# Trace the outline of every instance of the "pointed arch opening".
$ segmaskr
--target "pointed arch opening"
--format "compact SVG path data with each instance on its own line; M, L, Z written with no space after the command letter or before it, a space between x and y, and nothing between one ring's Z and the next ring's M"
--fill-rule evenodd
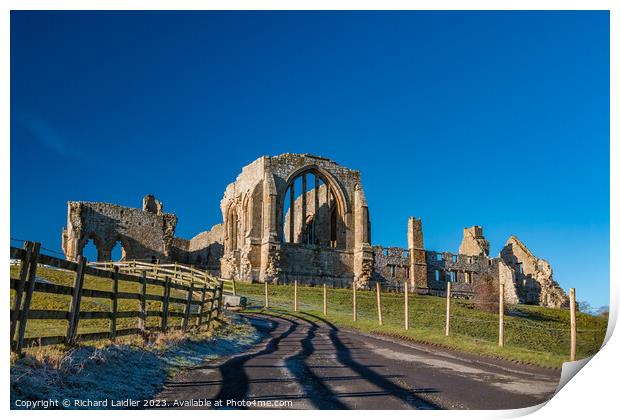
M314 167L308 167L294 173L289 179L285 190L279 201L280 221L279 225L281 242L338 248L345 248L344 236L338 234L338 230L343 231L346 203L343 193L338 185L329 174Z
M234 251L238 249L239 243L239 221L237 207L234 203L228 209L227 213L226 224L227 231L226 234L226 252Z
M85 244L82 250L82 256L84 256L87 260L88 261L98 261L99 257L99 253L97 248L93 239L88 239Z
M102 261L104 258L104 253L101 239L94 233L90 233L83 239L79 245L78 250L78 255L82 255L89 261Z

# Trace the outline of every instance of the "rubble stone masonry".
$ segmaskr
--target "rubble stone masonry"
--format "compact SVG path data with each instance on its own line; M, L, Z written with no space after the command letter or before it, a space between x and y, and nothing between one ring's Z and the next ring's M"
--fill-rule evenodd
M504 283L506 303L526 303L557 307L567 306L567 296L554 279L550 264L532 254L518 238L511 236L497 258L489 257L490 243L484 238L482 226L465 227L458 253L425 250L421 218L409 217L407 228L407 249L371 245L369 209L362 186L360 172L342 166L327 158L305 154L284 154L275 157L264 156L245 166L235 180L227 186L220 204L222 222L188 240L174 236L178 217L163 210L164 205L151 195L144 196L142 208L130 208L113 204L73 201L68 203L67 225L62 234L63 251L68 259L75 260L90 239L95 243L99 260L110 260L112 249L118 242L122 245L123 258L168 262L172 261L199 266L227 279L252 282L289 283L296 280L304 284L327 284L337 287L369 288L377 281L384 289L401 290L406 286L419 293L442 295L451 281L454 295L466 298L473 297L476 283L489 280Z

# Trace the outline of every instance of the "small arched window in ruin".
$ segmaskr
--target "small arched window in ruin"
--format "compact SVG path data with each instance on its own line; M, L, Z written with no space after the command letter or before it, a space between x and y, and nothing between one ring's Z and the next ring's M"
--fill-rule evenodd
M121 261L126 259L126 251L123 246L120 240L117 240L114 244L110 252L110 257L112 261Z
M98 251L93 239L89 239L86 243L84 247L83 246L82 254L87 260L88 261L98 261L99 255L98 256Z

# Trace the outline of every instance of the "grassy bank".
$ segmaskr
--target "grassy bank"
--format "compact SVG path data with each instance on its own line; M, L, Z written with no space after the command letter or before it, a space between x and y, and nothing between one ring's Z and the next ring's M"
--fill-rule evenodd
M324 318L335 325L354 328L370 333L391 335L414 341L439 345L458 350L551 367L558 367L569 358L570 344L569 311L526 305L509 305L505 319L505 348L498 347L498 315L475 309L472 302L458 299L452 300L451 337L445 337L445 298L429 296L409 296L410 320L410 330L404 330L404 295L399 293L382 293L383 326L378 325L375 292L359 290L357 294L358 320L354 322L352 318L352 291L343 289L328 289L328 316L323 316L323 291L321 287L298 287L299 312L292 313L293 286L269 286L270 306L277 310L314 320L314 316ZM592 356L600 349L606 332L607 318L577 313L577 358ZM238 294L248 297L250 309L260 311L264 301L264 286L257 284L237 284Z
M375 293L370 291L358 291L358 319L355 323L352 318L352 291L344 289L328 289L328 313L326 319L335 325L356 328L367 333L392 335L415 341L445 346L453 349L553 367L560 367L563 362L568 360L570 347L569 311L526 305L508 305L505 320L505 348L498 347L498 315L477 310L469 300L453 299L450 337L445 337L445 299L431 296L410 296L410 330L404 330L403 295L395 293L383 293L382 298L384 326L378 326ZM592 356L599 350L606 332L607 318L577 313L577 358ZM321 287L303 287L299 286L299 309L309 315L298 312L296 316L315 316L322 317L323 291ZM63 335L67 327L67 320L29 320L25 336L32 337ZM41 293L34 293L31 309L69 310L70 297ZM270 305L282 312L292 309L293 286L269 286L270 296ZM36 277L55 284L72 286L75 273L40 266ZM248 297L250 306L260 310L264 301L264 286L260 284L237 283L238 294ZM85 320L79 322L79 334L109 329L109 320L97 319ZM84 311L107 311L110 306L110 300L84 297L81 304ZM84 288L110 291L111 281L86 275ZM123 311L138 310L139 301L119 299L119 309ZM120 282L120 291L137 293L139 285L127 282ZM135 328L137 319L119 319L119 328ZM162 294L161 287L148 285L148 294ZM159 310L159 302L148 302L148 310ZM18 277L20 267L12 266L11 277ZM147 318L147 325L157 325L159 318ZM182 318L171 318L171 325L180 325Z
M27 322L26 337L34 337L64 335L68 324L66 320L42 320L32 319ZM52 294L35 292L32 298L30 310L49 310L68 311L70 307L71 297L67 295ZM75 273L54 268L39 266L37 270L37 278L57 285L73 286ZM79 322L78 334L110 330L110 319L84 319ZM108 311L112 308L110 299L83 297L81 301L81 311ZM107 291L112 291L112 280L85 275L84 282L84 289ZM139 301L135 299L118 299L119 311L138 311L140 307ZM132 282L119 281L119 292L140 293L140 285ZM139 325L137 318L119 318L117 322L117 329L135 328ZM163 295L163 286L147 285L147 294ZM160 325L160 317L147 317L146 323L147 327ZM147 301L147 310L161 310L161 302ZM168 324L172 327L180 326L182 322L182 317L171 317ZM176 303L170 303L170 311L184 311L184 305ZM11 266L10 273L12 278L19 278L19 266ZM170 292L172 297L185 298L186 293L174 289ZM14 302L15 291L11 289L11 308Z

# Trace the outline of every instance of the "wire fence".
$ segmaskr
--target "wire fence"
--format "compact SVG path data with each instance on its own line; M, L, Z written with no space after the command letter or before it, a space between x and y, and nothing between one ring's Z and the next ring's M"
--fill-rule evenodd
M499 305L497 300L473 300L419 295L408 293L406 306L404 292L390 292L377 294L375 290L357 290L354 304L352 289L326 288L326 302L322 287L297 285L297 294L294 285L267 285L268 308L286 311L307 311L347 325L355 325L376 331L409 336L422 340L431 336L437 341L449 342L453 336L486 346L504 346L544 354L559 355L568 359L592 355L600 349L605 336L607 325L606 319L563 309L554 309L530 305L504 305L503 316L500 316L499 307L495 313L478 309L476 305L492 304ZM250 308L259 309L265 307L265 286L261 284L250 284L238 283L238 293L247 298ZM571 320L574 316L575 322L571 329ZM450 300L450 312L446 311Z

